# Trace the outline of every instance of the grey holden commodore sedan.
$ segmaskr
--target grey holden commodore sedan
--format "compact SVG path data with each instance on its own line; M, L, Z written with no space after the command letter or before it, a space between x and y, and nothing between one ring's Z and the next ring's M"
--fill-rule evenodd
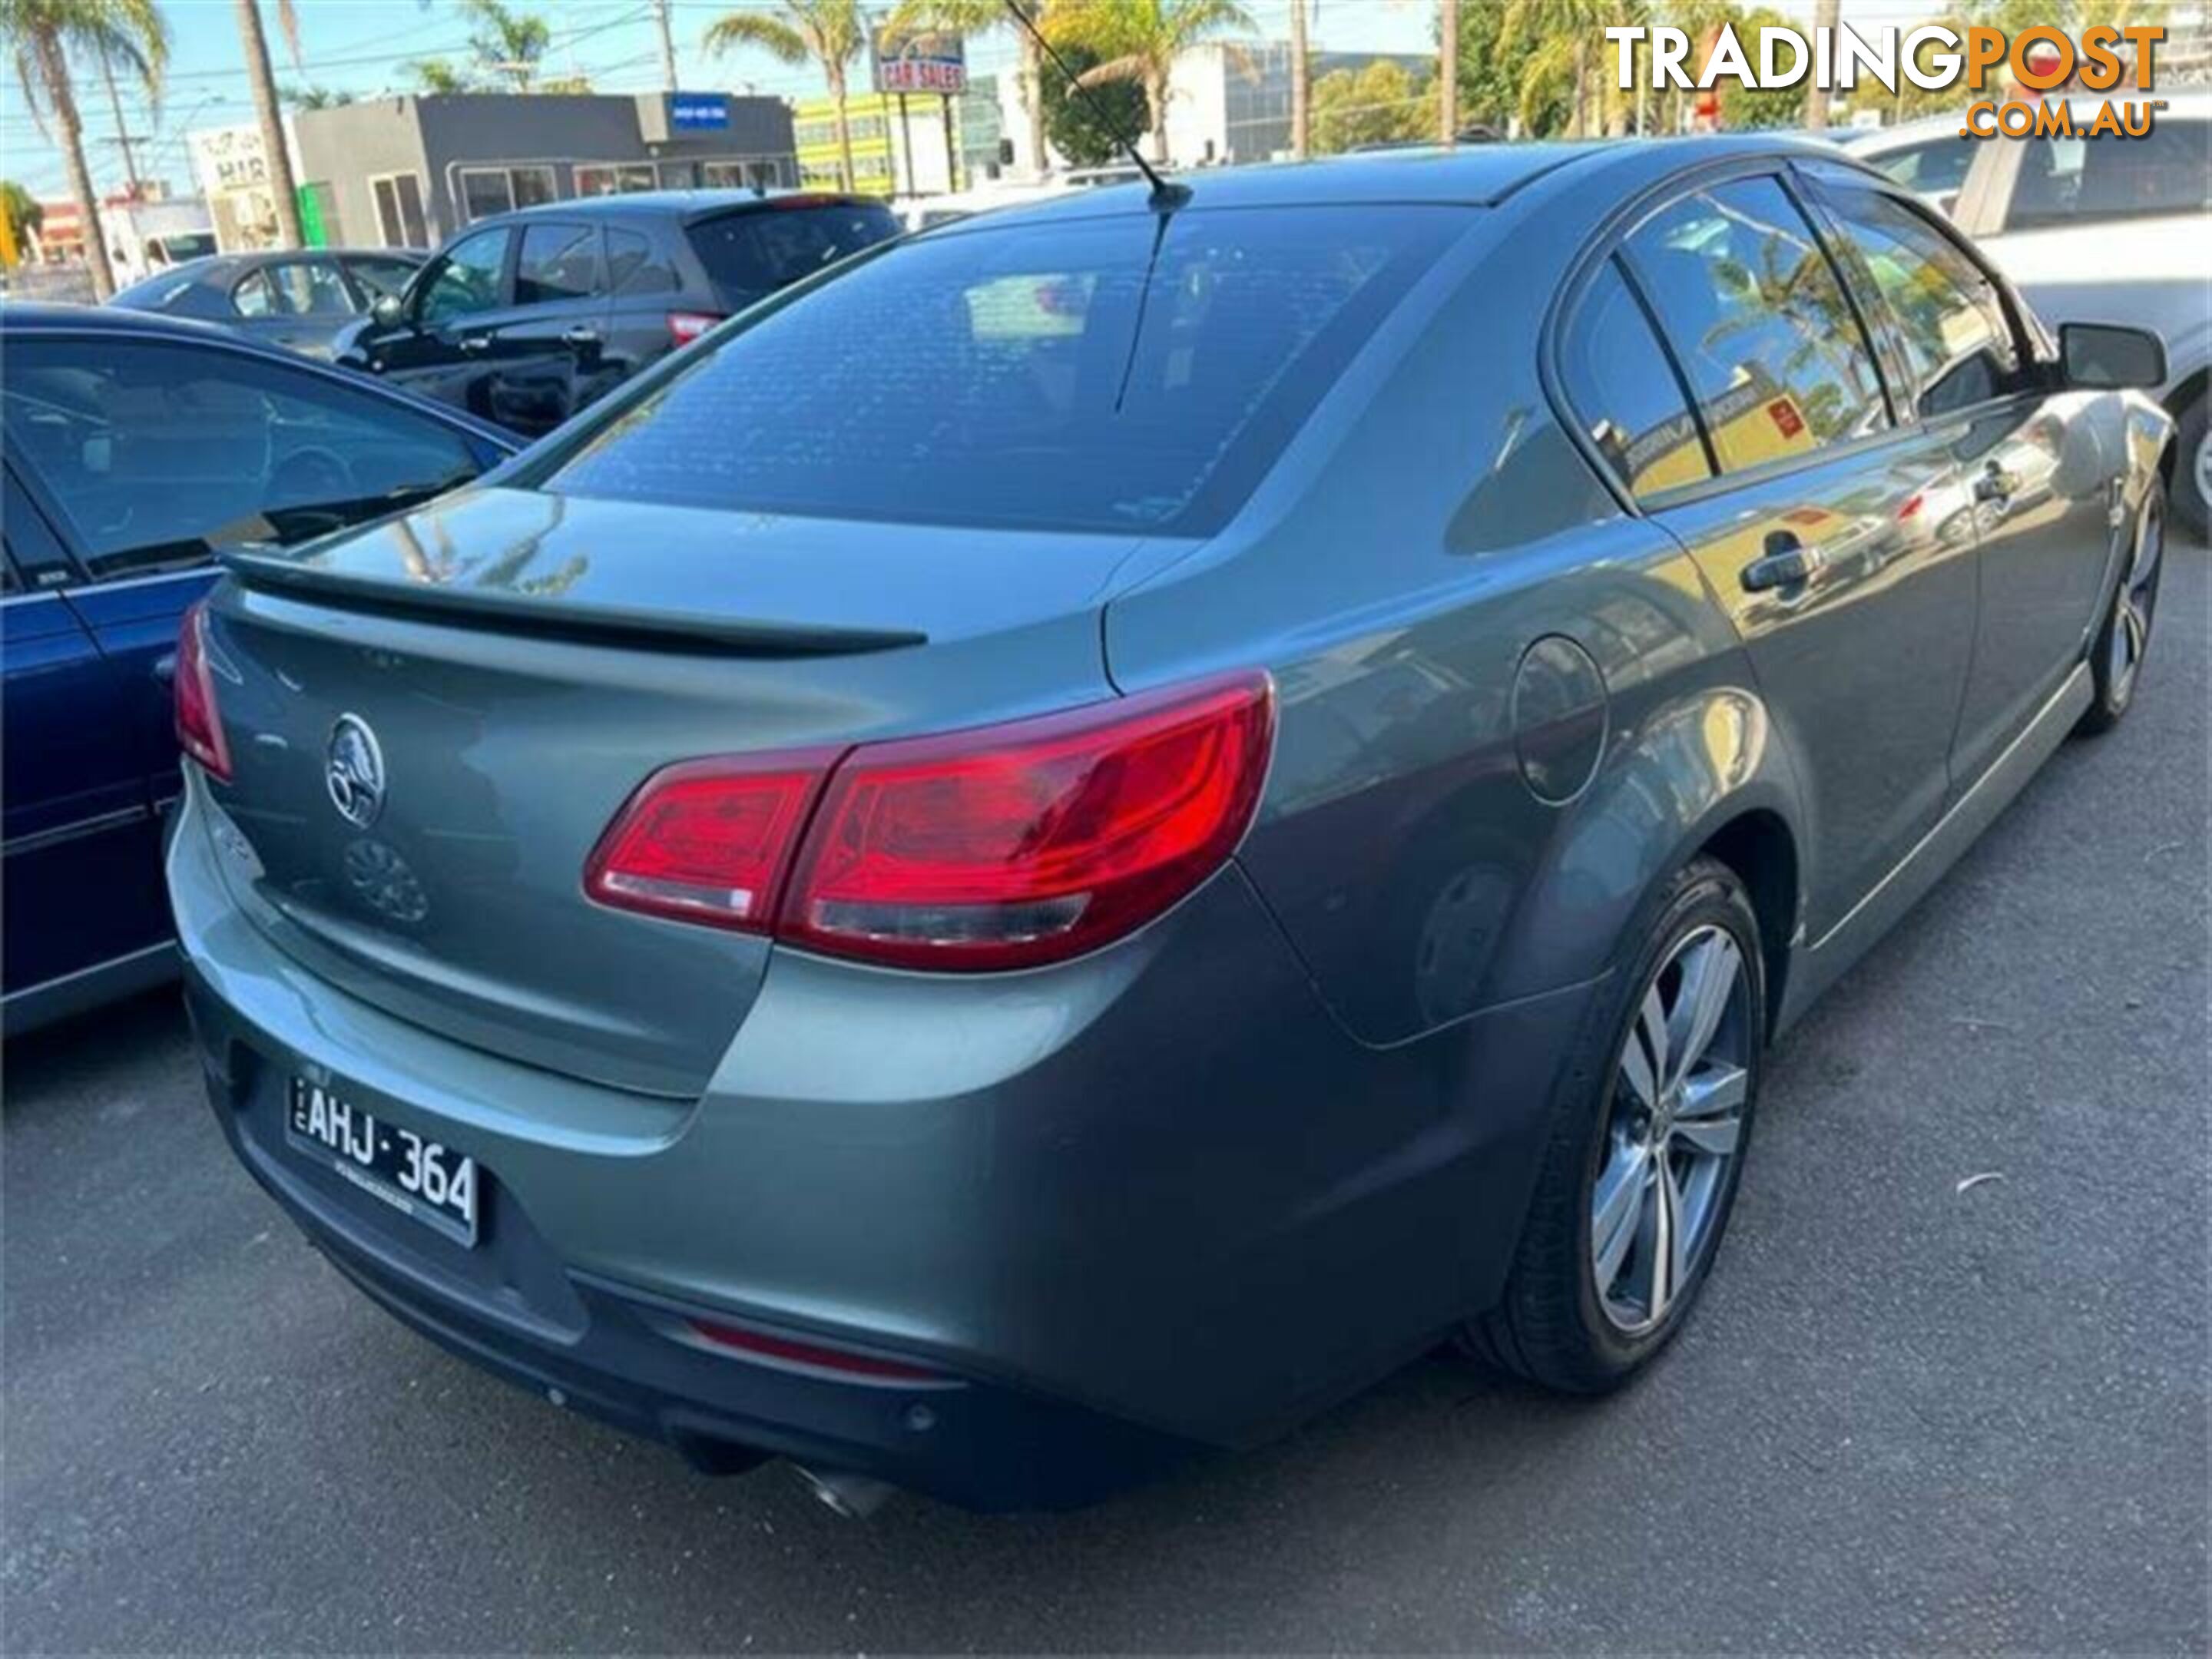
M2048 333L1967 244L1908 193L1832 153L1757 139L1414 153L1097 191L909 238L761 304L459 495L304 549L245 553L183 635L175 687L189 781L167 872L216 1115L241 1161L363 1293L431 1338L554 1401L667 1441L709 1470L787 1457L848 1509L896 1484L987 1509L1079 1503L1206 1449L1251 1445L1449 1339L1545 1385L1594 1394L1637 1372L1677 1333L1712 1268L1742 1171L1769 1046L1949 865L2067 735L2118 721L2136 690L2159 586L2168 417L2130 387L2161 378L2154 337L2083 324Z

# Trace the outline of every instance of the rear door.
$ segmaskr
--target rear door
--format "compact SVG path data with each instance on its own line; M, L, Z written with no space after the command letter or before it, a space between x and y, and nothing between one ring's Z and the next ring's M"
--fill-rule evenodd
M157 830L147 793L143 747L131 688L63 595L78 573L12 470L7 474L4 590L0 604L0 814L4 828L4 905L0 905L0 988L8 998L159 944L168 933L158 870Z
M607 385L603 362L609 304L599 226L592 222L532 218L521 222L509 307L483 320L491 340L486 353L485 411L490 418L516 431L534 435L561 423Z
M1816 937L1847 913L1933 823L1947 795L1948 748L1974 638L1973 535L1958 463L1942 436L1893 419L1870 339L1806 216L1779 175L1762 172L1719 179L1659 206L1635 225L1583 300L1566 339L1570 368L1579 341L1583 381L1601 387L1626 359L1620 338L1655 323L1695 415L1693 432L1637 414L1622 420L1650 496L1646 511L1687 548L1745 643L1761 691L1797 764L1807 810L1808 924ZM1594 434L1602 396L1573 393L1570 394Z
M1979 601L1973 658L1956 735L1954 793L1966 788L2029 720L2076 661L2093 622L2117 533L2112 518L2126 466L2115 398L2106 393L2049 389L2034 360L2036 343L2009 310L1999 284L1948 225L1912 203L1839 169L1821 172L1815 186L1856 287L1894 341L1910 414L1951 446L1966 474L1968 501L1980 545Z

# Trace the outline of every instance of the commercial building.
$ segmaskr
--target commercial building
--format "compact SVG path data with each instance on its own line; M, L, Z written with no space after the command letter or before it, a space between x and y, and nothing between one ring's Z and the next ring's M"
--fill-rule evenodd
M949 132L957 136L956 101L939 95L866 94L847 98L846 114L856 191L883 197L942 193L955 188ZM794 137L802 185L836 189L840 182L842 152L837 136L835 100L825 98L800 101L793 111Z
M475 219L517 207L580 196L654 189L791 186L799 182L790 108L776 98L678 92L633 95L471 94L391 97L300 112L294 118L300 183L325 242L334 244L431 246Z
M863 94L848 97L847 114L857 191L886 198L936 194L971 186L1000 173L1002 128L996 77L977 76L961 93ZM793 111L794 134L801 183L810 188L836 189L842 173L833 100L824 98L801 101Z
M1255 42L1241 46L1211 42L1190 48L1176 58L1170 80L1167 129L1170 161L1180 168L1266 161L1288 155L1291 146L1291 50L1285 42ZM1419 81L1434 73L1436 59L1431 55L1315 51L1310 52L1310 76L1314 83L1336 70L1358 71L1378 61L1395 62Z

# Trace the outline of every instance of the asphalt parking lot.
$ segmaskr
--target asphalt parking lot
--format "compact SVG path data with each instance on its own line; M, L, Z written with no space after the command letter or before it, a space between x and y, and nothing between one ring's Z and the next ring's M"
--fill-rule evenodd
M1656 1372L1619 1399L1569 1406L1437 1357L1272 1447L1074 1516L982 1519L912 1498L861 1524L838 1521L780 1468L720 1482L483 1376L401 1329L341 1283L234 1164L205 1112L182 1018L165 994L13 1044L4 1056L3 1640L8 1651L690 1650L1978 1650L2205 1651L2208 1643L2208 1193L2212 1193L2208 1007L2208 561L2203 549L2175 548L2141 702L2118 733L2068 747L1944 884L1796 1033L1778 1057L1733 1233L1700 1315Z

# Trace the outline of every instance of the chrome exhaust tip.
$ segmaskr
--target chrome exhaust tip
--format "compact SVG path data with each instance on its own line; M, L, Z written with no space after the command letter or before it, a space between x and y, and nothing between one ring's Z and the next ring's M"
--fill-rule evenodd
M866 1519L882 1508L897 1490L888 1482L837 1471L818 1471L794 1463L793 1468L814 1496L832 1511L850 1520Z

